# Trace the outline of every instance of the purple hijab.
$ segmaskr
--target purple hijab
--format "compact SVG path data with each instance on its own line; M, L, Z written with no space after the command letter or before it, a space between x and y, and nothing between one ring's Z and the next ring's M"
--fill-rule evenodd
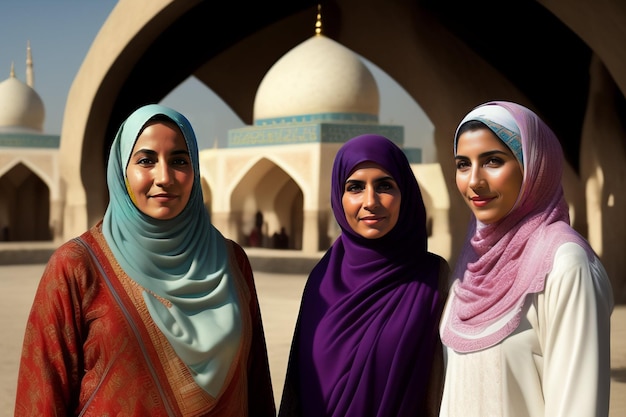
M324 416L349 417L423 415L434 352L439 341L437 329L444 300L438 285L441 258L427 252L426 214L419 187L406 157L400 148L386 138L378 135L362 135L350 140L341 147L335 159L332 175L331 204L336 219L341 228L341 234L310 274L304 292L289 366L293 372L302 415L319 417ZM355 233L347 223L342 206L344 185L355 166L365 160L380 164L396 181L401 191L401 205L398 223L387 235L379 239L366 239Z

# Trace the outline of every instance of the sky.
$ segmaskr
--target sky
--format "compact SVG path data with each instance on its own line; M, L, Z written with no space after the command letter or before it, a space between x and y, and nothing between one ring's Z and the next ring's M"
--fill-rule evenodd
M0 7L0 82L8 78L13 62L16 77L26 83L26 45L30 41L34 72L34 88L43 100L45 111L44 134L60 134L67 96L78 70L99 30L116 4L118 0L2 0ZM243 127L244 123L209 89L191 76L160 102L176 109L187 116L196 131L200 149L212 147L216 140L222 147L226 142L228 129ZM421 109L409 95L379 68L364 59L375 78L379 87L381 101L380 105L379 124L403 125L405 129L405 147L422 147L423 162L434 162L433 127Z

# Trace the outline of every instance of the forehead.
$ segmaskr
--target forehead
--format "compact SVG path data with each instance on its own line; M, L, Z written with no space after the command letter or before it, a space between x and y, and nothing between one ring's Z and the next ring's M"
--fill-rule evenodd
M379 164L375 162L371 161L365 161L356 165L351 171L349 177L358 176L367 174L376 175L381 175L381 174L390 176L392 175Z
M469 152L483 152L491 150L499 150L511 155L513 155L512 151L505 143L500 140L496 134L486 127L481 127L481 128L464 131L458 138L457 149L457 154L465 154Z
M181 145L187 148L187 142L181 130L177 124L169 120L152 120L146 123L137 137L136 142L153 142L157 145L161 144L165 141L172 141L179 145Z

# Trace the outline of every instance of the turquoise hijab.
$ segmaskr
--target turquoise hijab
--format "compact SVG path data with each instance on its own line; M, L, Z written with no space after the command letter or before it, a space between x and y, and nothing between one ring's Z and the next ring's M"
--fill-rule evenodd
M219 394L238 349L241 337L241 326L239 302L228 262L228 253L225 239L210 221L210 216L203 203L200 176L198 147L195 134L188 120L180 113L163 105L151 104L137 109L122 124L112 144L107 169L107 178L110 200L103 219L104 237L117 261L130 278L144 288L143 297L153 320L170 342L178 355L188 366L197 383L214 397ZM166 220L155 219L141 212L132 201L126 187L126 168L133 148L146 123L157 116L169 118L180 128L188 148L194 172L194 181L189 202L183 211L174 218ZM155 295L169 301L170 307L158 300Z

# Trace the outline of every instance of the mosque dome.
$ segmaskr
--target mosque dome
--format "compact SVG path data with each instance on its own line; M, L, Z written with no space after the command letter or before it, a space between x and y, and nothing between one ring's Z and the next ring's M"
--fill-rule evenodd
M342 45L323 35L316 35L300 44L288 52L273 65L263 79L257 91L254 106L254 120L323 113L339 113L366 114L378 117L380 102L379 91L374 77L358 55Z
M11 77L0 83L0 127L14 127L32 129L40 132L43 131L44 115L45 117L44 105L42 100L35 90L12 75Z

